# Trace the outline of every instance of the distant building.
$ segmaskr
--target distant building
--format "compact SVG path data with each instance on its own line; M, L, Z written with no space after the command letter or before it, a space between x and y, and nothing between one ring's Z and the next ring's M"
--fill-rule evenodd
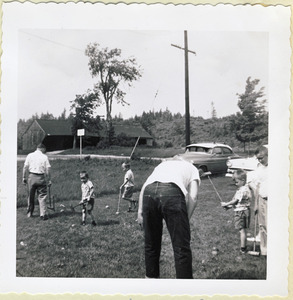
M121 134L125 134L128 138L133 139L134 142L134 144L138 137L140 137L139 142L138 144L141 145L153 146L153 137L147 132L139 125L115 125L115 124L113 125L114 129L115 136L117 136Z
M46 147L48 151L72 149L74 137L71 131L71 122L67 120L49 120L35 119L23 134L22 139L22 150L34 150L39 143L43 143ZM113 125L115 137L123 132L128 138L135 140L140 136L139 144L151 146L153 145L153 138L139 125ZM83 139L83 146L96 145L106 134L102 132L90 132L86 130Z

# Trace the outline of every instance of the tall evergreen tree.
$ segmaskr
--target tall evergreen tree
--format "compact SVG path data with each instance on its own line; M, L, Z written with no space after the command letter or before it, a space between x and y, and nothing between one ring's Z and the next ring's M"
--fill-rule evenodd
M244 144L244 150L247 143L260 141L268 137L268 114L265 108L266 100L262 97L264 97L264 86L258 90L255 89L260 80L256 79L252 80L249 76L246 82L245 92L242 94L237 94L238 98L238 106L240 110L235 117L231 119L231 125L234 130L236 138Z
M217 118L217 114L214 103L212 100L211 105L211 118L213 119Z

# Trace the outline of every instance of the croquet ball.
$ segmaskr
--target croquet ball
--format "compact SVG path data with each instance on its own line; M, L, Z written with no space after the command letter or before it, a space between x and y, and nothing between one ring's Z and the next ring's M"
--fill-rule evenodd
M73 227L76 225L74 224L70 225Z
M242 261L242 257L238 256L234 259L238 262L241 262Z
M213 247L212 252L213 255L217 255L219 251L216 247Z
M107 205L104 207L107 209L110 207Z
M60 212L64 212L63 208L61 211L60 209Z

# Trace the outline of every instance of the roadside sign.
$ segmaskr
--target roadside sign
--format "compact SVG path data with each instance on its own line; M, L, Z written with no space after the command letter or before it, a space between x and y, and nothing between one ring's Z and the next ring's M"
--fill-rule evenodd
M85 134L85 129L78 129L77 132L77 136L84 136Z

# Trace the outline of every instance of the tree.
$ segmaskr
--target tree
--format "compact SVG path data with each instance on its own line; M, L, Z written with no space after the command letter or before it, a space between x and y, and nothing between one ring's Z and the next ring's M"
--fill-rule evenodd
M64 108L63 112L61 114L57 119L60 120L66 120L66 109Z
M97 105L106 104L106 115L107 129L109 141L111 143L110 138L111 140L110 134L112 127L112 110L113 100L116 99L117 103L123 105L129 104L124 99L126 93L121 88L121 84L125 83L131 88L133 81L138 80L141 76L141 71L139 66L137 66L136 58L121 59L121 50L116 48L114 49L100 48L99 44L95 43L87 46L85 53L89 58L89 67L92 77L97 78L97 82L94 86L94 94L97 96L96 101Z
M73 144L73 148L76 148L76 144L77 130L80 129L86 129L93 132L100 129L100 120L98 116L94 117L94 112L97 106L96 100L98 95L89 91L83 95L76 95L75 100L71 101L72 104L70 108L72 112L70 116L72 124L71 128L74 139Z
M217 118L217 114L214 103L212 100L211 105L211 118L213 119Z
M236 136L237 140L241 141L244 145L244 152L247 141L249 144L249 151L250 149L250 143L253 142L259 141L262 139L267 138L268 134L268 114L265 108L266 101L267 100L263 99L264 95L264 86L257 91L255 90L260 80L258 79L252 80L249 76L246 82L246 86L244 94L237 94L238 98L238 106L240 110L235 117L231 119L231 124Z

